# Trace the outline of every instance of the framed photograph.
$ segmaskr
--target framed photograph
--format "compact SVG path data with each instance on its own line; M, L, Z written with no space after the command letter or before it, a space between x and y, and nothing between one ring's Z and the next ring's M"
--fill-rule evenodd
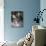
M23 11L11 11L11 26L14 27L23 27Z

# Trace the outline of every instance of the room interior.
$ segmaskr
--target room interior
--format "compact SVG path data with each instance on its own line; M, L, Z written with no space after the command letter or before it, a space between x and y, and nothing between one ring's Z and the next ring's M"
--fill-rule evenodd
M43 23L41 20L41 19L40 17L40 22L39 23L35 23L37 22L32 20L36 17L37 17L37 14L38 12L44 10L42 9L46 9L46 5L45 7L46 3L46 0L1 0L0 3L0 46L46 46L46 15L45 17L46 13L46 10L45 13L44 11L42 15L43 19ZM16 27L18 28L14 27L15 28L11 27L11 11L23 11L23 15L24 21L23 19L24 22L23 27ZM16 15L16 14L15 13L15 15Z

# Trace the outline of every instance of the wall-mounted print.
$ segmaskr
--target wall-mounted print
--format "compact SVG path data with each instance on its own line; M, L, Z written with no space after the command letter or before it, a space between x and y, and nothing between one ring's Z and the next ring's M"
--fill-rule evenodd
M14 27L23 27L23 11L11 11L11 26Z

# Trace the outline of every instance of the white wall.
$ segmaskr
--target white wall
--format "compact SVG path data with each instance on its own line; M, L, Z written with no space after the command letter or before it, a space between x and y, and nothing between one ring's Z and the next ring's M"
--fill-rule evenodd
M41 11L44 9L46 9L46 0L40 0L40 7ZM44 22L40 21L40 24L46 27L46 11L44 11L42 17L43 17L43 21Z
M3 9L4 5L4 0L0 0L0 42L4 41L4 7Z

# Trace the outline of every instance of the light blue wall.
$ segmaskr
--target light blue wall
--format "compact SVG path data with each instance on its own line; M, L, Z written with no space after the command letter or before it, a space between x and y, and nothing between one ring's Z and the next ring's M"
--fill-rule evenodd
M40 0L5 0L5 5L4 3L5 7L4 11L4 15L5 19L4 17L5 22L4 20L5 24L4 22L5 26L4 24L5 28L5 34L4 32L5 36L5 40L12 41L17 41L21 38L23 37L31 30L32 26L32 19L36 16L35 12L39 9L40 9ZM24 27L22 28L12 28L11 25L11 11L13 10L17 11L15 10L20 10L24 11Z

